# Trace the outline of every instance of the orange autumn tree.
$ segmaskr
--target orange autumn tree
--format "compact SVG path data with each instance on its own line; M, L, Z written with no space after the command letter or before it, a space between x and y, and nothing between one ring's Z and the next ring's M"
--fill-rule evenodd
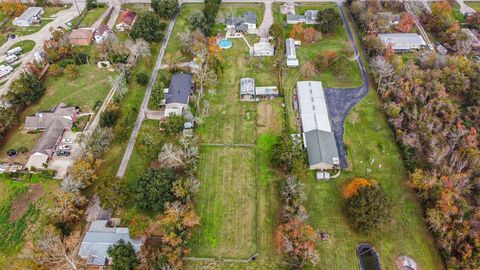
M208 43L209 57L212 58L218 58L216 59L222 60L221 53L222 50L217 43L215 39L215 37L209 37L208 39Z
M401 18L400 22L397 24L396 29L401 32L405 33L410 32L412 27L415 22L413 16L409 13L405 13Z
M317 41L318 36L319 32L314 29L315 28L309 27L305 29L304 30L303 39L302 41L306 44L311 44Z
M26 6L20 1L3 1L1 4L1 8L2 12L8 15L15 16L19 16L26 8Z
M304 31L303 27L299 24L294 24L292 30L290 33L290 38L297 40L303 41L304 39Z
M352 180L348 183L348 184L344 186L342 190L342 194L343 198L347 199L353 196L358 194L359 187L360 188L366 186L371 186L372 184L368 179L362 178L356 178Z

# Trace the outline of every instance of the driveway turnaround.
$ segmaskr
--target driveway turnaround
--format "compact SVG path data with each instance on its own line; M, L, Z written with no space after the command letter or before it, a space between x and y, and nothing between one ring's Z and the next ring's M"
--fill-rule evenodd
M365 67L359 52L358 47L352 33L352 31L348 23L343 6L339 3L339 7L343 21L347 31L349 39L352 41L359 66L360 67L363 79L363 84L357 88L326 88L325 90L328 109L337 146L339 152L340 164L342 168L347 168L347 160L343 137L344 137L344 121L351 109L368 94L368 79Z

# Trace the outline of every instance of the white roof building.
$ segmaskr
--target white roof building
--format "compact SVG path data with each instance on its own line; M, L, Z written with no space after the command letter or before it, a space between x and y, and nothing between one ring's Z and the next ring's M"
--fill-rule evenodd
M268 42L258 42L253 45L253 50L251 54L251 55L256 56L273 56L274 54L274 49L273 45Z
M299 62L296 55L296 49L295 40L291 38L287 38L289 39L286 39L286 50L287 66L290 67L297 67L299 64Z
M30 26L35 23L40 21L41 17L41 16L44 12L44 9L41 7L28 7L21 15L13 20L12 24L19 26L27 27Z
M382 43L387 46L391 46L394 51L409 51L415 49L417 50L428 45L426 43L423 38L423 37L415 33L391 33L389 34L380 34L378 35Z
M302 135L304 139L304 145L307 150L309 165L310 169L315 170L323 170L330 169L339 165L339 156L335 138L330 123L326 99L321 81L297 81L297 92L300 116L302 124Z

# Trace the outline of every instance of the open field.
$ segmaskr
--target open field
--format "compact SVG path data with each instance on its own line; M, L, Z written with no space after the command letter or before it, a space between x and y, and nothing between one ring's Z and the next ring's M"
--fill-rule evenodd
M27 148L30 152L41 135L41 133L27 134L23 129L24 118L27 116L43 110L48 110L62 102L68 105L75 106L79 106L83 112L88 112L92 110L97 101L103 101L111 88L108 77L117 75L108 71L99 69L94 65L83 65L77 67L79 74L78 78L73 80L64 75L56 78L52 77L47 78L44 85L47 89L46 93L42 97L37 103L27 108L24 113L20 116L20 121L21 125L15 127L9 132L4 140L4 144L0 148L0 160L12 161L6 157L6 151L11 148L16 149L22 146ZM21 162L28 155L19 155L15 160Z
M472 1L465 1L465 4L476 10L478 13L480 10L480 2Z
M48 211L53 205L53 198L58 187L57 181L33 175L31 179L20 182L14 182L0 174L0 232L0 269L7 269L7 265L11 265L14 261L15 255L23 249L28 249L31 243L42 231L47 223L49 218Z
M256 190L255 163L255 153L254 148L230 147L206 147L201 147L199 168L200 189L195 198L195 203L202 225L193 235L191 242L192 256L203 257L245 259L256 253L256 201L255 194Z

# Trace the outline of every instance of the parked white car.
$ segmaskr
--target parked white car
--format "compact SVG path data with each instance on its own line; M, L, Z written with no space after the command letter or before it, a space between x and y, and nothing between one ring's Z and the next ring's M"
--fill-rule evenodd
M70 150L71 148L71 146L69 145L60 145L59 148L59 150Z
M73 143L73 139L69 138L65 138L61 141L66 144L70 144Z

